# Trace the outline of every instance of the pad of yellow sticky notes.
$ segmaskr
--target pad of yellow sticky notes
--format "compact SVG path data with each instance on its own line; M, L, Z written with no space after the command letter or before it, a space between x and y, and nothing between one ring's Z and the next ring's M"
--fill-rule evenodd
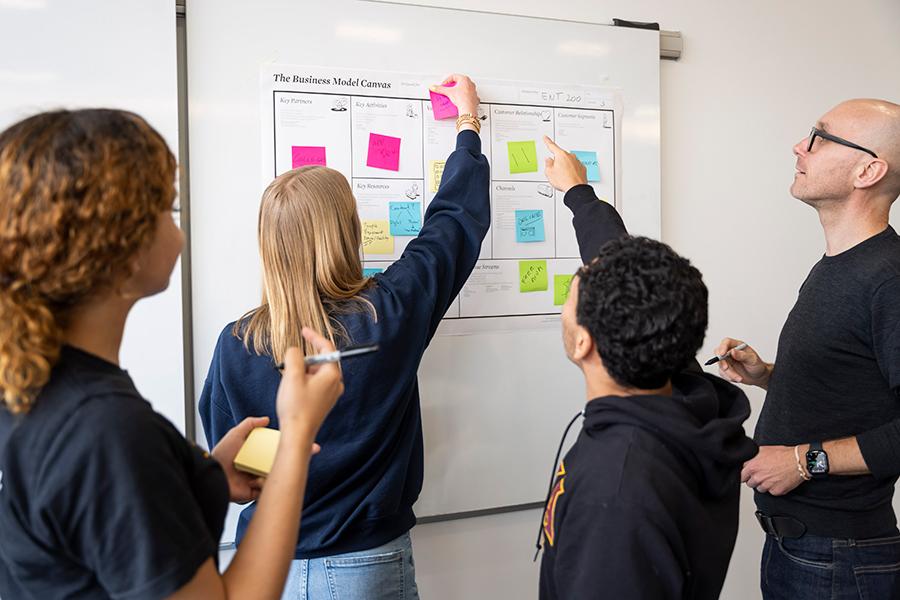
M390 220L366 220L362 222L362 234L363 252L366 254L392 254L394 251L394 239L390 232Z
M236 469L259 476L267 476L271 470L275 457L281 433L277 430L263 427L258 427L251 431L234 460L234 465Z

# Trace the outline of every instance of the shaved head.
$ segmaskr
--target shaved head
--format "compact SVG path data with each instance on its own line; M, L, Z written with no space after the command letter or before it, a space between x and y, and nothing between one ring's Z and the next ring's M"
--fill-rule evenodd
M888 101L873 99L853 99L839 104L826 114L820 122L824 129L851 140L873 151L888 164L888 172L883 182L885 192L895 199L900 193L900 105Z

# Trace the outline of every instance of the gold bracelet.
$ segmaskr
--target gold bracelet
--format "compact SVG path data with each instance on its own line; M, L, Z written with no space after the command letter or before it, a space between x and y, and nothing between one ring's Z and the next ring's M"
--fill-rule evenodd
M456 121L456 125L457 133L460 129L461 125L466 124L472 125L476 133L480 135L481 124L478 118L469 113L464 113L459 115Z
M797 467L801 478L805 481L810 481L811 477L807 475L804 469L800 460L799 453L799 445L794 446L794 452L797 463Z

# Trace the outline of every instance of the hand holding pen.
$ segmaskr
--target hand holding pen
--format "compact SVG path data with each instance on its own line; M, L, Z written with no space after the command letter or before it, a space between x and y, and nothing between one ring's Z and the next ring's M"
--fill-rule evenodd
M334 362L339 362L344 359L351 357L363 355L377 351L379 347L376 343L371 345L366 345L349 347L341 350L337 350L305 357L304 362L307 368L318 365ZM284 363L278 363L275 368L281 371L284 369Z
M732 382L753 385L766 389L774 366L762 360L755 350L744 341L730 338L724 338L715 350L716 356L708 361L706 365L718 364L720 376Z

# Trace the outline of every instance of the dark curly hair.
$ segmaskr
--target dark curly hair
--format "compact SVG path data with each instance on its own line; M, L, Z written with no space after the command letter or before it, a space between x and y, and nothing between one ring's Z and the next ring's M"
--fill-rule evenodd
M94 294L129 277L134 255L152 239L160 212L170 210L175 196L174 179L177 163L162 137L138 115L120 110L93 109L45 112L22 120L0 133L0 352L0 405L15 413L27 413L40 389L46 384L63 342L63 334L71 309Z
M579 283L576 314L577 323L586 328L594 339L599 354L608 373L618 384L641 389L660 388L693 360L703 341L708 321L708 292L699 271L665 244L648 238L627 236L606 243L595 260L578 271Z

